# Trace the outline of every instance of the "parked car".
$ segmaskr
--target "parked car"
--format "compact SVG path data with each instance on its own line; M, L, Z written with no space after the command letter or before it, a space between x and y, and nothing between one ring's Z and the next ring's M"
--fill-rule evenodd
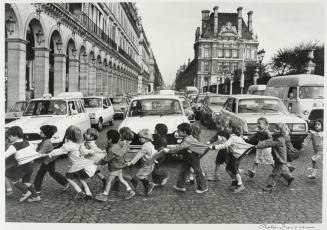
M84 107L86 112L89 114L91 125L94 126L100 131L103 129L103 125L107 123L111 126L113 125L114 113L114 109L109 98L104 96L89 96L87 97L83 97Z
M188 99L184 96L178 96L178 97L182 102L185 113L185 114L188 118L191 123L195 122L195 116L193 111L191 107L191 105Z
M195 118L197 120L201 119L200 118L200 109L204 100L204 99L206 95L207 94L199 94L193 101L191 104L193 112L194 112Z
M131 144L131 152L136 151L141 148L141 144L137 135L139 131L145 128L150 129L153 135L156 124L160 123L164 123L168 128L168 145L180 143L182 139L177 132L177 126L182 123L186 122L189 123L189 121L185 114L182 103L179 98L173 95L146 95L144 96L140 96L132 99L129 105L125 118L120 125L118 129L120 130L123 127L128 127L135 133L134 138Z
M248 91L247 89L247 94L258 95L265 95L266 85L253 85L249 86Z
M36 144L41 142L40 127L44 125L53 125L57 127L57 131L54 135L51 140L54 146L58 147L62 144L66 130L69 126L73 125L79 127L84 134L90 126L90 122L89 115L85 112L82 100L82 93L63 93L65 94L60 94L56 97L51 97L51 95L46 95L42 98L33 99L29 101L25 110L21 118L5 125L6 130L10 127L15 126L19 126L23 129L24 139L28 141L32 144Z
M10 122L14 121L18 119L22 116L24 111L26 107L28 102L26 101L17 101L11 106L9 110L5 115L5 122L6 124Z
M127 97L117 97L113 98L114 118L115 119L124 119L128 106L128 101Z
M223 107L221 111L222 115L227 117L233 122L240 123L243 127L243 135L247 136L255 134L257 130L257 119L260 117L264 117L268 120L269 124L269 128L272 132L276 124L281 122L286 124L289 127L291 140L294 143L295 147L299 147L302 142L307 135L308 127L306 122L304 119L300 118L293 114L289 113L285 106L279 98L270 96L250 95L244 94L246 95L233 95L228 98Z
M201 123L205 125L209 128L213 126L215 121L216 116L220 114L222 108L228 97L228 95L213 94L209 94L207 95L206 95L203 101L202 105L200 109L200 119Z

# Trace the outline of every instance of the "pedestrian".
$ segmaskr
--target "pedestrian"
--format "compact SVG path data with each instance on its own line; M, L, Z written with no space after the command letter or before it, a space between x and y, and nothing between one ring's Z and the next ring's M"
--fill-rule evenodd
M163 149L166 154L173 153L183 154L183 161L179 172L177 181L177 185L174 185L174 189L177 191L184 192L186 191L185 185L187 176L189 174L191 166L194 170L197 186L196 193L203 193L208 191L208 187L200 165L200 157L207 149L208 151L208 146L199 142L199 141L192 136L192 129L190 123L183 123L177 126L178 132L177 130L179 136L183 137L182 144Z
M98 138L98 132L96 129L92 128L88 128L86 131L86 133L84 135L84 141L85 139L84 145L81 146L82 153L85 158L92 160L97 164L98 162L104 155L102 153L104 152L96 145L96 141ZM100 169L97 169L95 173L96 176L99 177L102 182L103 186L103 190L106 186L107 182L104 175L100 172Z
M273 170L271 175L269 177L268 182L265 188L263 189L266 191L272 191L275 187L276 183L280 176L282 176L287 182L288 186L291 185L291 184L294 179L294 178L286 164L287 164L287 149L285 141L285 136L287 135L287 131L285 127L285 124L281 123L278 123L275 128L274 131L273 140L266 140L259 143L255 146L255 148L260 149L262 149L270 147L272 148L272 153L274 160Z
M11 144L5 152L5 158L7 163L12 162L11 167L6 169L6 176L13 184L16 188L22 192L22 196L20 197L19 202L22 202L26 200L30 197L34 198L38 196L37 195L33 185L31 182L31 178L33 171L33 161L25 162L19 162L17 155L18 151L29 153L35 152L29 142L23 139L23 130L18 126L11 126L7 131L8 139Z
M271 148L259 148L261 149L256 149L256 154L254 162L252 168L248 170L248 174L250 178L254 177L259 164L262 165L271 165L273 168L274 160L271 152ZM264 141L268 140L272 140L272 135L268 128L268 120L263 117L259 117L257 121L257 131L254 136L249 138L248 141L250 142L254 140L258 140L258 144L259 144Z
M40 201L41 199L41 192L43 180L47 172L49 172L49 175L54 179L61 185L63 186L63 191L65 191L69 188L69 184L67 180L64 176L57 172L56 171L55 164L55 160L54 158L51 162L48 158L44 158L42 162L34 180L34 184L37 195L36 197L30 198L27 200L30 202ZM42 140L38 145L36 151L43 154L48 154L54 149L51 140L52 137L58 129L54 126L50 125L44 125L40 127L40 135L42 139Z
M74 199L92 198L92 193L86 182L86 179L90 178L94 175L97 168L93 161L90 160L83 157L83 153L80 150L83 143L83 136L80 129L75 126L71 126L67 128L65 135L66 139L64 140L66 141L61 148L56 149L49 153L50 158L66 154L69 157L71 164L66 175L67 180L77 193ZM77 182L81 183L84 189L84 192L82 189Z
M312 157L311 156L312 166L312 173L307 177L310 179L315 179L318 169L318 164L322 164L323 160L323 121L319 119L315 121L314 126L314 130L309 130L308 136L305 139L302 145L302 149L306 146L311 142L312 144L313 149L314 153Z
M151 141L153 140L152 137L151 131L148 129L143 129L139 131L138 135L139 137L139 141L143 144L141 150L136 154L132 160L126 163L128 166L133 165L135 165L140 159L141 163L141 166L137 171L135 175L136 178L141 181L144 187L144 194L148 196L151 195L152 192L155 186L154 183L149 180L149 176L151 175L154 168L154 162L152 158L157 152L154 147Z
M286 164L290 171L291 172L292 172L296 169L295 168L290 162L291 162L299 157L299 150L298 150L292 145L290 137L290 131L287 125L285 124L284 123L287 134L285 137L285 142L287 149L287 164Z
M231 132L229 121L227 118L221 115L218 115L215 120L216 127L217 129L217 133L210 140L207 144L209 145L215 142L220 143L222 143L229 139ZM228 149L220 149L222 150L218 150L216 157L215 164L215 168L213 176L208 178L209 181L219 181L220 177L219 170L221 166L222 165L227 163L228 153Z
M167 138L168 128L165 124L159 123L155 125L155 133L153 143L155 150L158 152L167 147ZM165 158L164 154L160 157L156 158L155 163L154 169L153 169L152 174L153 184L163 186L167 183L168 179L168 175L167 171L163 169L160 165L162 164Z
M123 177L123 171L122 169L126 166L124 158L125 154L127 153L125 147L124 141L120 140L120 135L118 131L114 130L109 130L107 133L108 142L112 145L111 146L107 154L107 158L106 159L108 163L109 174L108 181L104 190L102 193L96 195L95 198L96 200L104 202L108 200L108 196L110 192L112 184L115 180L117 177L121 183L124 184L127 190L127 194L125 198L126 199L131 199L135 194L135 193L132 189L128 183Z
M227 165L226 166L226 171L230 176L232 178L232 182L231 186L234 192L238 193L244 190L245 186L243 185L239 167L240 163L240 159L243 153L248 149L252 147L252 145L245 142L242 136L242 126L238 124L233 124L232 127L232 132L229 139L226 141L224 143L212 146L211 148L216 150L225 149L229 148Z

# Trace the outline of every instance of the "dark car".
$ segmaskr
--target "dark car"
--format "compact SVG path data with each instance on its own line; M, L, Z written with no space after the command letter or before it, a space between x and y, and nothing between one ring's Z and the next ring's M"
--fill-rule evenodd
M207 94L200 94L192 101L191 106L195 116L195 119L198 120L200 119L200 109L204 100L204 99L206 95Z
M112 100L114 111L114 119L124 119L128 105L128 101L127 97L116 97Z
M221 95L213 94L211 95L207 95L204 99L204 100L200 109L200 119L201 123L209 128L210 127L214 124L215 118L216 116L220 114L222 108L228 97L228 95Z

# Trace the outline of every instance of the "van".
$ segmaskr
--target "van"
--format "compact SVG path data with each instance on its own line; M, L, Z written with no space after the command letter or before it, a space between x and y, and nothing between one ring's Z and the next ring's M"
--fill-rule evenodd
M247 89L247 94L256 95L265 95L266 85L253 85L249 86L248 91Z
M289 75L277 77L272 78L268 81L265 94L269 96L275 96L280 98L286 106L289 112L293 113L309 122L309 118L312 119L323 119L324 95L324 77L322 76L310 74L301 74L297 75ZM314 108L315 114L319 114L318 117L313 117L310 115ZM317 113L317 109L319 110Z

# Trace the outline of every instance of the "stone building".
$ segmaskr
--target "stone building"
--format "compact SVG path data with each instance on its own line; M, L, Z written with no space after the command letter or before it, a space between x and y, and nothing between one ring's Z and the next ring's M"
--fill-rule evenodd
M194 85L202 92L208 91L217 92L217 85L219 88L218 93L228 93L229 86L225 83L234 81L233 73L236 69L240 69L244 71L247 63L256 63L257 59L258 40L252 28L252 19L253 11L247 12L248 18L246 25L242 15L242 7L237 8L237 13L227 13L219 12L219 7L215 6L212 12L205 10L202 11L202 27L197 27L195 35L194 52L194 59L185 66L183 71L178 71L175 82L175 88L179 89L183 88L187 85ZM240 80L238 80L238 89L240 85Z
M5 34L6 84L6 105L9 106L16 101L32 97L40 97L47 92L55 96L60 92L71 91L79 91L86 95L113 95L137 92L139 83L147 84L150 77L144 75L139 79L144 65L140 61L139 45L142 31L138 28L142 27L137 11L135 3L123 2L114 2L102 3L92 2L84 3L15 3L5 4L5 23L6 30ZM27 94L31 92L35 95Z

